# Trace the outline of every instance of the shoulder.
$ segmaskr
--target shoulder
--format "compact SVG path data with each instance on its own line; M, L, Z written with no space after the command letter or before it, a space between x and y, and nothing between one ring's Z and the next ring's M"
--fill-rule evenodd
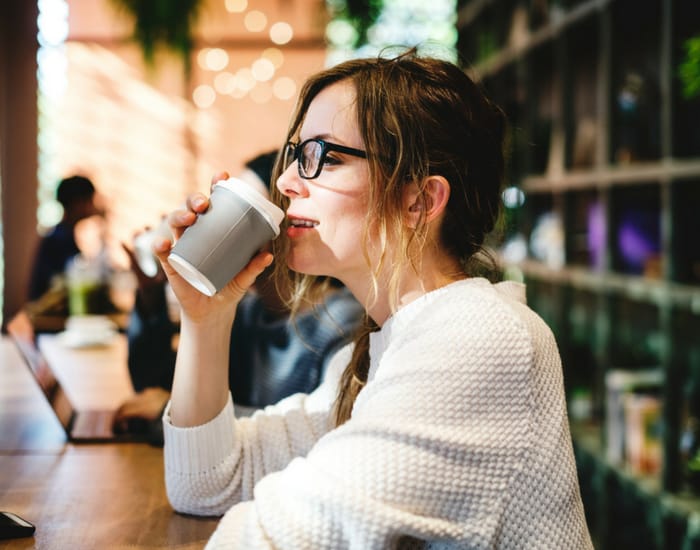
M482 279L473 279L453 286L439 298L441 302L438 307L432 308L438 317L446 311L457 318L468 322L472 330L477 329L481 326L495 328L495 336L499 338L503 337L503 330L510 328L516 332L530 333L535 326L542 330L547 328L542 319L526 304L525 287L522 283L504 282L494 284Z
M449 285L427 294L399 311L392 322L392 332L398 334L410 334L429 330L439 334L443 332L446 336L457 333L463 333L467 336L492 335L496 337L509 327L523 326L522 318L530 314L531 310L520 302L512 292L507 292L499 285L492 284L484 279L467 279Z
M468 280L450 285L405 306L378 332L370 335L370 362L369 383L358 398L358 403L370 403L374 397L380 400L404 400L419 413L432 414L438 409L448 416L457 411L492 410L495 405L501 406L506 401L517 404L518 410L525 414L531 395L529 389L539 370L549 371L557 365L556 356L542 351L554 350L551 334L532 329L531 324L540 327L536 314L515 298L489 282Z
M536 313L521 301L523 296L516 296L500 285L494 285L485 280L464 280L428 294L400 310L380 331L371 337L377 364L380 356L398 358L413 363L419 358L451 365L476 363L509 362L526 367L534 363L539 348L555 348L554 339L549 329Z

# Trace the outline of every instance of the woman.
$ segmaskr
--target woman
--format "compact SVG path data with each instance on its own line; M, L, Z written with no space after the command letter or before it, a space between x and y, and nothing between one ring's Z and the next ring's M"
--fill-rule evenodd
M419 58L412 51L396 59L351 60L313 76L304 87L288 135L289 144L278 169L277 187L286 213L285 231L276 254L279 271L295 270L298 302L310 299L314 276L337 277L367 310L367 330L333 357L324 383L310 395L295 395L248 419L235 419L226 382L228 343L235 303L273 258L261 252L220 294L210 299L188 287L165 262L170 243L160 242L159 255L182 306L182 330L171 403L164 416L168 498L179 511L198 514L225 514L209 544L213 548L358 548L418 547L475 548L592 548L581 504L565 407L560 359L550 330L523 302L524 289L515 283L494 285L470 274L472 262L496 220L503 172L504 117L458 67L443 61ZM209 204L205 196L195 194L188 202L189 209L171 214L171 225L180 233Z

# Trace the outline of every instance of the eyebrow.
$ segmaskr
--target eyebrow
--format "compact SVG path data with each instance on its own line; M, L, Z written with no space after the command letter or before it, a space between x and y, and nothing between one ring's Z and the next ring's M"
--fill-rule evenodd
M350 145L342 140L340 140L331 134L325 133L321 134L318 134L308 137L302 139L300 135L299 139L299 143L300 143L309 139L317 139L321 140L326 141L333 144L342 146L347 147L351 149L356 149L361 150L362 145L358 146Z
M326 141L326 140L331 141L334 139L333 135L327 133L323 133L321 134L317 134L305 137L299 136L299 142L301 142L305 141L309 139L320 139Z

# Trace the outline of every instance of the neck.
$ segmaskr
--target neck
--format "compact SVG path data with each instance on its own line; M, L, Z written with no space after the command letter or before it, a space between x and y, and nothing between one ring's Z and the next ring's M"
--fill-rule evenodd
M426 262L418 274L408 265L403 266L399 286L392 304L392 291L388 276L380 277L378 283L378 295L374 300L372 288L369 278L365 278L361 281L354 281L344 282L359 302L363 304L370 317L381 327L391 315L406 305L434 290L441 288L458 280L466 278L464 273L460 268L455 269L454 262L449 262L451 269L445 269L445 264L432 263L429 267Z

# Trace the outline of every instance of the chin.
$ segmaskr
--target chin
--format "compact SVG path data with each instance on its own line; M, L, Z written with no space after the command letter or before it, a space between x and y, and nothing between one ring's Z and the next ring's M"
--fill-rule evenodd
M321 269L317 262L313 258L301 257L292 253L287 258L287 267L293 271L301 274L315 276L324 276L328 274L325 271Z

